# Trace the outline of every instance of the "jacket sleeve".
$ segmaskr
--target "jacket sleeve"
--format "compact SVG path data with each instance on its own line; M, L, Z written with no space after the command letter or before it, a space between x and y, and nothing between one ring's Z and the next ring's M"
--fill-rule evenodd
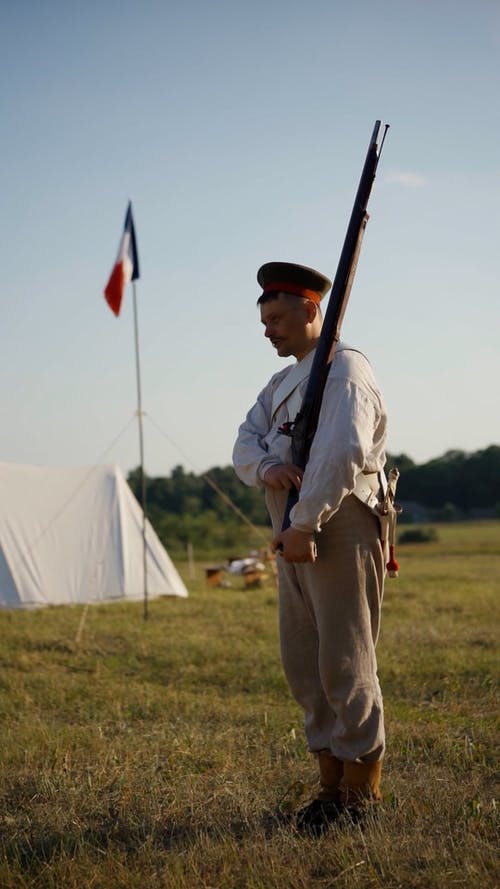
M272 395L275 379L274 377L259 395L255 404L248 413L245 420L239 428L236 442L234 446L232 458L235 471L242 482L249 486L264 487L263 477L268 468L281 462L277 457L269 453L266 441L271 425Z
M322 526L335 514L344 498L353 491L357 477L363 469L376 470L383 467L383 444L385 428L379 401L368 391L349 378L330 377L326 384L318 425L303 478L298 502L289 514L292 527L305 531L320 531ZM380 436L380 447L373 445Z

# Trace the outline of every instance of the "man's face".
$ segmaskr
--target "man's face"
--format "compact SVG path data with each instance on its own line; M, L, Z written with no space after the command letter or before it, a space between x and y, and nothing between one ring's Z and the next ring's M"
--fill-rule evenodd
M299 359L307 352L310 346L307 330L307 312L300 300L288 299L281 292L278 297L260 306L261 320L265 328L265 335L271 342L280 357L294 356Z

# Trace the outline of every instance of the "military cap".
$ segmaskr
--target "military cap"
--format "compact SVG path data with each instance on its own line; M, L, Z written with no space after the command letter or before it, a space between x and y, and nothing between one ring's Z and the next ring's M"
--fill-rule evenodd
M262 297L267 293L279 291L301 296L308 298L318 304L332 286L332 282L326 277L314 269L293 263L283 262L269 262L260 267L257 274L257 281L263 289Z

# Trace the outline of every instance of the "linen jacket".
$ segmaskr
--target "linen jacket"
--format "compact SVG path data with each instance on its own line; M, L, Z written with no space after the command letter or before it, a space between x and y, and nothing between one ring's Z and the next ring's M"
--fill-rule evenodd
M304 474L297 504L291 509L290 520L292 527L309 532L320 532L322 527L338 510L343 499L353 492L357 478L361 472L374 472L382 470L385 463L385 445L387 430L387 417L384 402L367 359L362 353L343 343L339 343L331 365L324 392L317 428ZM240 427L233 451L233 464L238 477L249 486L265 487L264 475L271 466L291 462L291 438L277 431L284 422L294 420L297 406L307 387L307 377L298 385L298 391L294 392L273 411L273 395L294 366L290 365L274 375L261 392Z

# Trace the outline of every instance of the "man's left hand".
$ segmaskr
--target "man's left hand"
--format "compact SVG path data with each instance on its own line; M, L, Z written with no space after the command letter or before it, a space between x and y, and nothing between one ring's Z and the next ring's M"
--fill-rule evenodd
M289 528L277 535L272 542L272 547L273 551L280 550L282 556L287 562L302 563L314 563L317 555L316 549L316 545L313 533L301 531L290 526Z

